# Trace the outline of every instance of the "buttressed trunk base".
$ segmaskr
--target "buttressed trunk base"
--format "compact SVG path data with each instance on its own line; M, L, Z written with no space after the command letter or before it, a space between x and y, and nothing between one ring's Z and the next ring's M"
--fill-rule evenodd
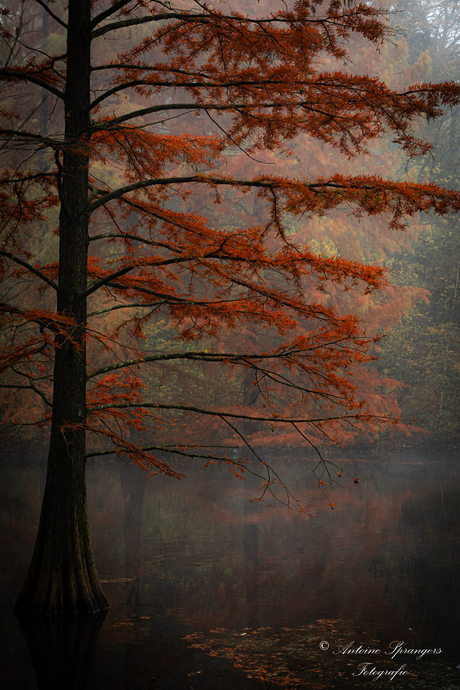
M71 458L72 450L76 450L71 438L64 438L61 431L62 443L57 442L52 436L47 478L35 548L27 577L15 607L15 611L40 615L81 613L94 614L109 607L98 579L91 543L87 507L85 479L85 460ZM72 436L84 433L76 431Z

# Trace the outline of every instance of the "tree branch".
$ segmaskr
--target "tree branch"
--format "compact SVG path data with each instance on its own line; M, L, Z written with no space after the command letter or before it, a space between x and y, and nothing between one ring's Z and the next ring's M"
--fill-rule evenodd
M204 24L214 21L216 16L209 12L197 14L176 12L170 12L157 15L148 15L144 16L112 23L92 32L92 38L96 38L108 32L131 26L157 21L173 19L182 20L189 22L197 22ZM218 18L228 23L232 21L234 25L241 24L254 24L261 27L265 24L280 23L292 25L293 21L288 17L276 15L269 18L253 18L231 15L219 15ZM339 14L338 16L310 17L304 20L312 25L319 24L327 31L326 25L339 26L347 28L348 24L346 15ZM113 7L97 16L90 25L92 27L97 25L105 16L109 16L115 12ZM128 0L122 0L114 6L120 8L129 3ZM373 14L386 15L386 10L377 10ZM388 29L386 32L391 35L392 30Z
M198 257L194 255L180 256L159 261L153 261L143 265L154 267L162 267L180 264L193 261L198 258L201 261L212 258L223 258L227 261L235 261L240 262L245 260L240 257L233 257L229 255L220 256L219 252L221 248L217 249ZM82 300L105 285L109 285L116 286L111 281L115 278L122 276L139 267L139 265L131 265L109 275L90 286L80 297ZM175 300L186 301L188 300L170 295L155 292L144 289L144 291L157 297L170 297ZM144 240L135 236L124 235L112 235L110 236L123 238L127 237L144 244ZM214 304L219 303L235 302L240 300L220 300L211 302ZM194 301L193 304L209 304L209 302L198 302ZM125 285L124 289L131 289L130 285ZM147 244L156 244L153 242L145 241ZM136 286L136 289L143 289Z
M236 363L240 361L275 359L280 359L287 353L267 354L248 354L226 353L192 352L181 352L183 353L160 354L124 361L95 370L86 376L88 381L96 376L113 371L141 364L147 362L165 361L182 359L189 360L213 362L218 361L226 361Z
M12 371L19 376L23 376L29 380L29 386L23 386L19 385L15 386L11 385L0 385L0 387L30 389L42 398L46 405L52 408L52 403L42 391L35 386L32 382L32 378L29 374L19 371L13 367L11 367Z
M0 184L10 184L21 183L39 179L56 178L56 173L42 172L34 174L26 174L23 176L15 178L5 178L0 180Z
M227 412L209 410L190 406L175 404L147 403L113 403L115 404L100 405L87 408L88 414L104 410L119 409L135 409L139 408L168 410L190 412L201 415L223 418L227 418L238 419L257 422L266 422L280 424L297 424L301 423L314 424L335 421L367 419L381 420L382 421L392 419L387 415L373 415L360 413L340 415L322 418L293 418L283 417L280 415L267 417L246 415Z
M108 307L99 311L88 313L88 318L100 315L112 311L121 309L136 308L152 308L154 305L147 303L125 303L123 304L119 304L112 307Z
M0 255L4 256L25 268L34 274L49 285L55 290L58 291L59 289L58 285L51 280L45 275L40 271L28 263L8 252L0 249Z
M149 114L169 110L215 110L219 111L234 110L242 110L258 108L273 108L280 105L276 103L248 104L231 104L227 105L209 104L200 104L192 101L192 103L176 104L165 104L152 106L128 113L113 119L105 123L106 129L110 129L114 125L116 126L122 123L139 117L143 117ZM294 102L296 107L302 105L302 103ZM290 105L294 105L283 103L283 106Z
M0 310L3 310L8 313L19 315L27 322L35 323L40 327L41 331L47 329L56 334L60 332L59 328L57 328L52 320L46 320L43 318L35 317L20 309L3 302L0 302ZM37 351L38 352L42 350L43 343Z
M93 284L83 293L79 297L80 300L86 299L89 295L111 282L115 278L120 277L128 273L136 268L136 265L131 265L109 275Z
M113 283L111 282L106 285L119 290L132 290L150 295L162 300L162 304L166 304L170 302L177 304L182 304L192 306L208 306L208 307L220 304L233 304L246 300L239 299L200 301L177 296L165 293L160 293L156 291L136 285L137 286L124 285L120 283ZM235 284L251 289L255 292L260 292L264 297L268 296L262 290L257 290L253 287L249 286L242 282L235 281ZM145 304L142 306L149 306L151 307L159 305ZM276 296L272 297L276 302Z
M200 182L205 183L209 180L197 175L191 176L164 178L145 180L139 181L113 191L100 198L92 203L89 208L89 212L92 213L98 208L113 200L121 197L130 192L156 185L180 184L192 182ZM226 184L230 184L229 180Z
M131 2L133 0L120 0L115 3L110 7L92 19L90 26L90 32L102 21L106 19L111 16Z
M132 26L140 25L147 23L173 19L181 19L194 22L209 22L209 16L206 14L199 14L194 15L177 12L170 12L156 15L149 15L126 20L121 20L102 27L92 32L91 37L93 39L101 36L109 32Z
M193 88L213 88L220 89L241 87L245 86L252 87L258 87L265 90L267 86L274 86L287 83L283 80L261 80L260 82L252 80L245 80L222 82L216 82L194 81L187 82L167 81L153 81L145 79L138 79L115 86L104 93L92 102L88 108L89 111L95 108L108 97L125 89L141 85L154 87ZM107 65L104 68L121 68L145 70L155 70L155 67L146 67L126 65ZM305 87L305 81L291 81L292 88L297 85ZM174 109L178 104L160 107L164 109ZM197 104L194 107L204 107L209 110L209 103L202 106ZM186 73L182 70L170 70L175 73ZM223 106L217 106L212 109L222 109ZM244 107L249 107L250 104L240 106L240 109ZM191 107L193 105L189 104L181 107ZM257 103L251 107L258 107ZM234 108L235 105L224 107L228 107ZM300 101L297 105L303 105ZM103 69L101 66L96 69Z
M39 5L43 7L48 14L57 22L66 29L68 28L67 24L56 15L52 12L48 5L42 0L35 0Z
M63 144L62 142L56 141L38 134L22 130L6 129L0 129L0 136L4 136L22 138L35 140L44 144L55 150L59 148L62 148ZM34 176L36 177L49 175L54 173L48 173L43 172ZM30 176L23 179L33 179Z
M64 93L60 91L56 88L44 81L26 72L22 72L18 70L10 70L0 69L0 76L10 77L10 79L23 80L38 85L53 94L60 99L64 99Z

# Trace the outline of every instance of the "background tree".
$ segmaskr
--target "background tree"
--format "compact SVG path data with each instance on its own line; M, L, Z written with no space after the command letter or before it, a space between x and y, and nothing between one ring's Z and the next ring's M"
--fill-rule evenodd
M426 298L406 315L400 326L396 327L384 344L380 365L382 371L389 372L405 385L399 392L399 400L403 413L407 418L416 417L421 425L432 433L423 441L455 447L458 443L459 382L460 339L458 314L460 250L458 235L458 217L452 213L442 217L424 214L421 233L412 239L406 248L395 252L390 265L396 282L426 289ZM401 2L399 6L402 11L399 20L406 33L407 60L411 70L418 66L425 78L458 80L460 28L457 3L446 1L430 1L419 3ZM438 121L419 123L420 134L432 142L433 151L410 164L411 173L416 181L427 181L453 189L458 188L459 172L457 151L460 134L458 105Z
M411 184L369 176L332 175L299 180L262 172L248 179L228 173L220 156L230 145L257 159L266 151L282 151L301 132L352 157L366 151L366 144L389 130L396 144L413 157L430 148L413 134L410 123L420 115L435 118L460 99L460 87L454 83L416 85L398 93L376 78L345 73L346 42L353 32L379 47L390 32L383 11L364 3L297 3L262 16L258 4L244 10L194 3L69 0L68 9L36 0L26 0L3 12L2 36L7 49L0 75L4 83L1 138L6 168L1 180L3 300L1 304L6 425L50 423L50 441L47 478L35 551L16 609L42 613L93 612L107 605L97 576L88 526L84 472L86 456L118 453L152 471L181 476L165 459L165 453L204 458L210 463L225 459L223 453L198 447L204 419L217 443L226 445L246 436L248 445L281 428L287 441L295 435L314 448L321 438L339 439L344 425L369 425L389 418L373 414L351 378L354 365L369 361L371 341L355 316L337 310L320 297L329 286L373 292L385 282L382 268L312 250L286 230L285 213L304 220L344 208L357 216L387 214L391 228L403 227L405 217L430 209L440 214L460 208L460 195L429 184ZM214 400L194 385L191 400L178 399L157 387L156 371L169 364L252 373L253 398ZM266 223L227 222L226 212L253 193L267 209ZM148 329L162 322L175 328L173 346L167 352L147 339ZM13 408L17 393L34 397L22 416ZM225 458L237 473L243 468L239 459ZM199 196L199 210L187 205L191 194ZM46 131L41 131L43 108L49 115ZM220 218L205 210L220 203ZM270 489L274 478L269 468L264 487ZM223 198L221 190L233 190L232 199Z

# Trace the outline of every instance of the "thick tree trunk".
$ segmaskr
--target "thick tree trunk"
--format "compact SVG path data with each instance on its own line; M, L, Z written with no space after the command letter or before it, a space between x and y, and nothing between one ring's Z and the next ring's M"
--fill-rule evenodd
M87 286L88 212L88 195L90 72L90 0L69 0L67 60L67 79L65 95L65 149L59 174L59 184L61 204L60 223L59 286L57 301L58 313L72 318L72 324L56 338L53 409L47 479L36 545L27 578L15 609L37 613L73 613L81 611L94 613L107 606L97 575L91 545L87 511L85 478L86 358L85 334L87 321L85 291Z
M92 614L108 607L97 574L91 544L87 511L84 461L68 457L65 438L61 438L61 453L55 452L60 440L52 442L54 449L48 461L48 472L36 544L26 580L15 607L15 611L25 611L35 614L62 614L83 612Z

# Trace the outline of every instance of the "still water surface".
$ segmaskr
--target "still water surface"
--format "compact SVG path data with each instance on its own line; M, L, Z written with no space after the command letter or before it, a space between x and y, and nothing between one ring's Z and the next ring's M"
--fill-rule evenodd
M351 474L326 496L319 491L311 474L312 462L283 462L276 466L284 480L292 484L292 492L309 504L314 517L248 500L258 494L254 480L238 481L225 469L196 469L181 481L159 476L147 482L137 468L121 463L92 462L88 468L88 493L94 546L100 575L111 608L102 624L91 664L88 660L78 690L224 688L276 688L275 683L260 684L229 662L192 647L185 635L223 628L240 636L258 628L295 629L321 620L324 629L346 625L351 643L382 648L399 639L410 647L443 650L437 660L453 671L447 685L424 685L422 675L406 680L408 688L460 689L460 652L459 580L460 570L460 466L456 459L426 458L405 455L374 461L363 459L341 463ZM60 684L45 678L36 658L32 661L27 643L11 610L31 555L45 472L29 464L2 467L1 628L2 690L34 690ZM395 686L388 678L372 683L372 678L356 677L356 687ZM337 679L322 677L323 686L342 687ZM37 632L38 640L52 633ZM355 655L350 661L357 664L362 660Z

